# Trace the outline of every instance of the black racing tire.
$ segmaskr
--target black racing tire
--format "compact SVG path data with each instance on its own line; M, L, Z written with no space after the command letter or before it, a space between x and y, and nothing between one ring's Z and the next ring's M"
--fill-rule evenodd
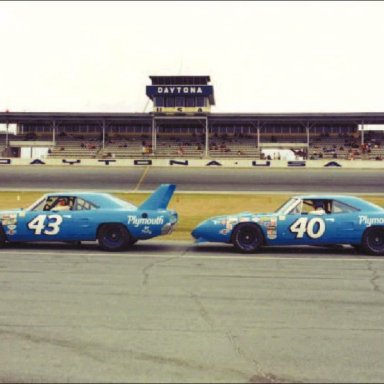
M104 224L99 228L98 235L98 240L100 248L106 251L112 252L116 251L120 251L127 248L131 246L131 236L129 232L125 226L121 224L115 223L109 224Z
M384 256L384 227L380 227L374 226L376 227L371 227L366 229L363 235L362 240L361 247L364 252L376 256Z
M235 248L238 252L245 253L254 253L260 250L264 243L264 236L260 228L257 224L249 223L241 223L236 226L233 231L232 236L232 242Z
M4 231L2 225L0 225L0 248L4 246L6 242L7 239Z

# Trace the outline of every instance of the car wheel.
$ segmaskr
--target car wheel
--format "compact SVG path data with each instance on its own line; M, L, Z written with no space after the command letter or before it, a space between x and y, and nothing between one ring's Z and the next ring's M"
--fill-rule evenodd
M236 226L233 232L232 237L232 242L236 250L243 253L250 253L257 252L262 246L264 242L264 237L261 230L259 226L254 224L244 223Z
M103 250L110 251L117 251L125 249L123 248L128 248L131 244L131 237L127 229L123 225L119 224L105 224L100 227L98 234L98 241L100 246Z
M364 232L361 246L364 251L372 255L384 255L384 227L371 227Z

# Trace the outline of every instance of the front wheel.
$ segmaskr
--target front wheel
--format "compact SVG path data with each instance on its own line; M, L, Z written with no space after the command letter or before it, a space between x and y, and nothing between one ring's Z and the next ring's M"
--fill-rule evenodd
M369 254L379 256L384 255L384 227L370 227L364 232L361 246L364 251Z
M119 224L105 224L100 227L98 234L98 239L99 245L103 250L110 251L119 251L129 247L131 244L131 237L127 229L123 225Z
M246 223L242 223L235 227L232 237L232 242L236 250L242 253L253 253L259 251L263 245L264 239L262 232L259 226L254 224Z

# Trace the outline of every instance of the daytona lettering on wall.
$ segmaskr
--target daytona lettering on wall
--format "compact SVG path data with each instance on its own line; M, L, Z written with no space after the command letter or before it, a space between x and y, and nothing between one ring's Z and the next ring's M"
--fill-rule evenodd
M202 88L200 87L157 87L157 92L160 94L203 94Z

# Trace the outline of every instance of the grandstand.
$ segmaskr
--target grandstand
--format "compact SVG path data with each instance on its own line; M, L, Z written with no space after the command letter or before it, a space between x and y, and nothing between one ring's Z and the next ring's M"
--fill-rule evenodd
M80 159L106 159L153 158L264 159L270 151L290 150L302 159L346 159L381 160L384 156L384 131L365 131L364 126L384 125L384 113L278 113L273 114L255 113L212 113L211 108L215 103L214 91L209 76L151 76L152 84L146 87L146 94L154 105L150 113L82 113L4 112L0 113L0 124L4 127L0 134L0 154L4 157L22 157L29 151L22 151L23 147L32 147L40 142L50 143L46 157L51 158ZM4 128L12 124L17 127L16 134L6 134Z

